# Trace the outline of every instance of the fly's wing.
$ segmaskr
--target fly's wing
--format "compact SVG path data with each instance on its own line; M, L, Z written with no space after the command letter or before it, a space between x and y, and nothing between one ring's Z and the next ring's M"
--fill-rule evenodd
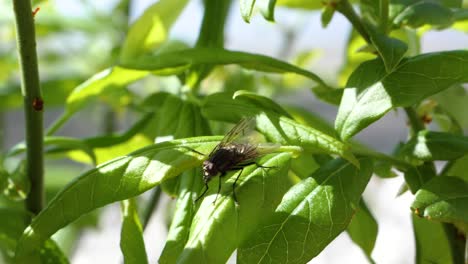
M281 144L277 143L273 143L268 142L264 143L259 143L257 146L257 151L258 155L265 155L267 154L276 152L281 146Z
M248 140L249 142L248 135L250 135L252 131L253 132L255 125L255 118L253 117L248 117L240 120L240 122L235 125L224 137L218 145L213 149L209 155L210 156L216 152L217 150L235 142L243 142L247 143Z
M237 160L235 160L235 163L241 165L249 163L262 156L277 151L281 146L280 144L272 143L255 143L257 144L251 143L231 143L229 146L237 149L238 156L236 156Z

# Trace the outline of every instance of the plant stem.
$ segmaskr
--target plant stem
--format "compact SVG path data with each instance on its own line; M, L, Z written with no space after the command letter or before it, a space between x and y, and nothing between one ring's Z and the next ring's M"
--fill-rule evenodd
M47 137L48 136L51 136L57 132L69 119L71 115L70 116L67 112L63 114L50 125L46 132Z
M378 152L368 149L357 146L353 146L352 150L353 154L360 155L369 156L377 159L380 160L389 162L398 168L402 170L406 170L412 167L412 165L408 163L407 162L391 156Z
M348 0L342 0L337 3L336 10L341 13L350 21L354 28L355 28L368 44L371 44L370 38L361 19L360 18L357 14Z
M231 4L232 0L203 0L204 8L204 13L202 22L198 37L196 42L195 47L220 48L224 48L224 41L225 37L224 30L227 17ZM214 68L213 65L204 65L202 66L195 67L190 72L185 80L187 87L190 87L192 92L196 94L199 88L201 82L211 71Z
M408 117L413 133L416 134L420 131L425 129L424 123L423 122L418 116L414 108L412 107L405 107L404 109Z
M0 152L3 152L3 150L6 140L6 136L5 119L5 114L4 112L0 112Z
M146 206L145 210L143 213L143 230L145 230L147 226L148 225L152 215L159 202L161 194L161 189L158 185L154 190L150 198L150 200Z
M380 0L380 25L382 32L388 33L387 32L388 27L389 11L389 0Z
M24 106L26 126L26 157L27 161L26 172L31 184L31 189L26 201L26 206L29 211L36 214L42 210L44 202L44 175L43 152L43 116L42 107L43 101L40 86L37 58L34 22L30 0L15 0L13 2L16 24L17 42L21 74L22 91L24 102Z
M109 106L104 106L105 108L103 111L103 119L104 117L102 131L105 135L112 135L116 129L116 115L112 108Z

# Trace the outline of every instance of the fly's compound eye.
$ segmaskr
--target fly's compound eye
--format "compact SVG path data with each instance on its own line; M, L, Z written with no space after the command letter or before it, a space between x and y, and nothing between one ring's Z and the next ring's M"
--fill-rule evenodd
M209 161L205 161L203 164L203 172L205 181L209 180L213 174L217 174L215 172L215 168L213 163Z
M212 163L208 161L204 161L203 164L203 169L205 172L206 174L206 172L211 170L213 166L213 164Z

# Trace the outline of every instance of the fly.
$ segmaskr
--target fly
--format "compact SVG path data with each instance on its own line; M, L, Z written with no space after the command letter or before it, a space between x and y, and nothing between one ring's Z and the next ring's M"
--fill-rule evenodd
M254 164L258 167L263 168L274 168L260 165L254 159L273 151L265 151L271 148L259 148L258 144L252 143L252 140L248 136L253 130L255 123L255 118L244 118L228 132L221 141L211 152L208 156L208 159L203 162L203 179L205 187L203 193L194 201L196 202L204 196L208 190L208 182L213 178L219 175L218 191L214 203L216 201L221 189L221 177L223 177L230 171L235 171L240 170L232 186L233 190L233 198L237 205L237 199L235 191L236 184L245 167Z

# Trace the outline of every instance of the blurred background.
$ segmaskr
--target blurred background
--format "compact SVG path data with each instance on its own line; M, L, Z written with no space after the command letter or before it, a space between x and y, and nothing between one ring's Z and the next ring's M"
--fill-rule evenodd
M58 1L33 1L40 9L36 16L40 76L46 97L45 127L49 126L63 111L63 105L67 95L72 89L95 73L117 63L119 49L129 24L155 1L145 0L119 1L115 0L92 1L88 0L62 0ZM226 36L225 45L227 49L259 53L290 61L294 60L298 53L308 54L311 59L304 67L316 73L331 84L340 84L337 75L344 63L345 45L349 37L350 23L338 13L326 29L322 28L318 11L304 11L281 8L276 8L275 23L267 22L258 13L249 24L243 21L240 14L238 1L233 1L225 31ZM414 245L409 207L412 198L411 194L395 197L403 181L401 177L385 179L373 177L364 195L366 201L379 224L379 234L373 254L376 263L414 263ZM0 0L0 148L5 151L24 139L24 123L14 31L14 19L10 0ZM119 205L115 204L104 208L82 224L90 227L78 239L75 245L65 238L77 230L62 230L54 237L67 252L71 252L71 263L122 263L119 243L121 218ZM94 136L111 127L116 130L123 130L133 124L135 116L126 111L116 112L110 111L113 103L105 101L93 104L77 115L59 131L59 135L82 137ZM406 139L408 132L404 113L392 112L359 134L356 138L379 151L390 153L398 142ZM337 110L334 106L318 101L310 91L310 83L299 83L295 88L273 96L281 103L300 106L321 116L333 124ZM151 262L156 262L164 244L168 226L167 212L171 209L171 199L164 195L145 233L147 251ZM201 0L191 0L173 27L169 38L193 46L197 38L203 13ZM310 263L367 263L366 258L359 248L353 244L347 234L343 233ZM464 49L468 48L468 34L452 29L440 31L430 31L422 37L422 52L445 50ZM88 166L61 159L47 161L46 179L52 194L81 172L88 170ZM132 85L131 89L140 90L169 87L173 81L169 78L150 78ZM114 124L109 124L109 114L116 115Z

